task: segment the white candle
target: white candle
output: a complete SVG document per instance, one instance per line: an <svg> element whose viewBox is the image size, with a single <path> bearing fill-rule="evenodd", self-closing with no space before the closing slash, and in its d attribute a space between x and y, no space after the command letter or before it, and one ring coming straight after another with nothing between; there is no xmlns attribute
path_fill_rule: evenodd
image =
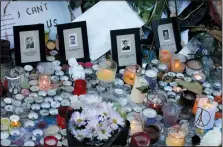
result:
<svg viewBox="0 0 223 147"><path fill-rule="evenodd" d="M214 123L215 115L217 106L217 102L208 102L208 98L201 98L203 99L199 99L198 103L198 107L196 113L195 121L195 125L199 128L204 129L211 129L213 127Z"/></svg>
<svg viewBox="0 0 223 147"><path fill-rule="evenodd" d="M136 133L138 132L142 132L143 131L142 124L140 121L136 120L132 120L131 122L130 120L130 126L131 130L130 128L130 134L131 136Z"/></svg>
<svg viewBox="0 0 223 147"><path fill-rule="evenodd" d="M145 94L141 93L142 92L137 89L137 88L141 86L142 84L141 83L142 79L141 78L143 77L137 76L136 76L133 88L131 94L131 101L133 101L135 103L143 103L143 102L145 98Z"/></svg>

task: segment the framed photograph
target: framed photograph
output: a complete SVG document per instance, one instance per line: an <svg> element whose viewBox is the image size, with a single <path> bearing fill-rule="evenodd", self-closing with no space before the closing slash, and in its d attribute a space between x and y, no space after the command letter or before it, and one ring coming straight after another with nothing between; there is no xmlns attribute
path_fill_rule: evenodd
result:
<svg viewBox="0 0 223 147"><path fill-rule="evenodd" d="M139 28L132 28L130 29L112 30L110 32L111 38L112 56L113 60L118 63L118 69L120 69L124 68L129 65L132 65L137 64L141 66L142 64L141 52L140 37L140 33Z"/></svg>
<svg viewBox="0 0 223 147"><path fill-rule="evenodd" d="M82 21L80 22L76 22L72 23L64 24L57 25L57 32L59 40L59 51L62 57L61 59L64 63L65 62L71 58L74 57L76 58L78 62L86 62L90 60L89 56L89 52L88 39L87 34L86 21Z"/></svg>
<svg viewBox="0 0 223 147"><path fill-rule="evenodd" d="M174 17L166 19L162 19L159 21L156 20L152 22L152 27L155 40L155 46L157 53L158 56L161 49L165 49L168 50L172 53L176 53L180 51L181 49L181 42L179 28L177 23L177 19Z"/></svg>
<svg viewBox="0 0 223 147"><path fill-rule="evenodd" d="M15 64L19 66L23 66L28 64L30 65L37 66L35 65L39 62L46 61L45 51L44 24L34 24L36 25L32 25L14 26L13 29L14 34L15 54Z"/></svg>

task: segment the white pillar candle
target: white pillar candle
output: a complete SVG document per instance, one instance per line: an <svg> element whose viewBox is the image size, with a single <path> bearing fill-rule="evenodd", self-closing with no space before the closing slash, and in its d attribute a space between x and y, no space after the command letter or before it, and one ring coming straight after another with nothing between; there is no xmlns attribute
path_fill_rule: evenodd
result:
<svg viewBox="0 0 223 147"><path fill-rule="evenodd" d="M145 94L141 93L142 92L137 89L137 88L143 85L141 84L142 82L142 77L138 76L136 76L133 88L131 94L131 101L133 101L135 103L143 103L143 102L145 98Z"/></svg>
<svg viewBox="0 0 223 147"><path fill-rule="evenodd" d="M217 106L217 102L210 102L209 103L208 98L201 98L203 99L199 99L198 103L198 107L196 112L195 123L196 126L201 129L211 129L213 127L214 123L215 115Z"/></svg>

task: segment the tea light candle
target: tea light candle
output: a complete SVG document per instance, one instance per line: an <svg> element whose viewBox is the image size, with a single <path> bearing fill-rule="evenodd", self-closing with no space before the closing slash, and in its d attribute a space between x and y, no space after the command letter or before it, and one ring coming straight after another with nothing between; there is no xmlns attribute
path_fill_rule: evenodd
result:
<svg viewBox="0 0 223 147"><path fill-rule="evenodd" d="M44 138L44 146L56 146L58 141L58 139L56 137L52 136L48 136Z"/></svg>
<svg viewBox="0 0 223 147"><path fill-rule="evenodd" d="M197 112L196 110L195 124L198 128L203 129L211 129L213 127L214 123L215 115L217 107L217 102L213 101L212 102L208 101L208 98L201 98L203 99L199 99L198 103Z"/></svg>
<svg viewBox="0 0 223 147"><path fill-rule="evenodd" d="M28 120L24 122L24 127L28 132L32 130L35 125L34 121L30 120Z"/></svg>
<svg viewBox="0 0 223 147"><path fill-rule="evenodd" d="M204 77L203 73L199 72L195 72L195 74L194 72L192 76L193 80L200 82L204 82L205 80L205 75Z"/></svg>
<svg viewBox="0 0 223 147"><path fill-rule="evenodd" d="M39 78L39 88L42 90L46 90L50 89L51 85L51 80L49 75L43 74L44 75L40 75Z"/></svg>
<svg viewBox="0 0 223 147"><path fill-rule="evenodd" d="M11 137L14 141L15 140L20 137L20 133L21 135L20 129L12 129L10 132Z"/></svg>
<svg viewBox="0 0 223 147"><path fill-rule="evenodd" d="M176 55L173 55L171 62L171 71L173 72L182 73L184 71L185 67L184 61L185 62L186 61L186 57L184 55L178 54L174 54Z"/></svg>
<svg viewBox="0 0 223 147"><path fill-rule="evenodd" d="M20 121L19 123L20 117L17 115L11 115L10 118L11 121L10 126L13 128L20 127L21 125Z"/></svg>
<svg viewBox="0 0 223 147"><path fill-rule="evenodd" d="M177 93L180 93L182 89L181 87L173 87L172 90Z"/></svg>
<svg viewBox="0 0 223 147"><path fill-rule="evenodd" d="M31 140L27 140L29 141L24 142L24 146L34 146L36 144Z"/></svg>
<svg viewBox="0 0 223 147"><path fill-rule="evenodd" d="M183 131L179 130L180 131L174 131L169 133L166 139L166 145L169 146L184 146L185 142L185 137L186 135Z"/></svg>

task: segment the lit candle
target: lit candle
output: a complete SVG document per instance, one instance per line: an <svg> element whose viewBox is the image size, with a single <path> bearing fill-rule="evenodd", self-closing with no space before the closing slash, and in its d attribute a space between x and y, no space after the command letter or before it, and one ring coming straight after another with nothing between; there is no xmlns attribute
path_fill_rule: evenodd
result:
<svg viewBox="0 0 223 147"><path fill-rule="evenodd" d="M169 68L170 67L171 57L172 57L171 53L167 50L161 50L159 56L160 63L166 64L168 67Z"/></svg>
<svg viewBox="0 0 223 147"><path fill-rule="evenodd" d="M98 71L97 74L98 79L104 82L110 82L114 81L115 77L115 71L114 71L107 69L102 69Z"/></svg>
<svg viewBox="0 0 223 147"><path fill-rule="evenodd" d="M21 123L18 121L11 121L11 125L10 123L11 128L16 128L21 126Z"/></svg>
<svg viewBox="0 0 223 147"><path fill-rule="evenodd" d="M201 98L203 99L199 99L198 103L197 112L196 110L195 124L198 128L203 129L211 129L213 127L214 123L215 115L217 107L217 102L213 101L213 102L208 101L208 98Z"/></svg>
<svg viewBox="0 0 223 147"><path fill-rule="evenodd" d="M140 74L141 72L141 67L138 65L129 65L131 66L127 66L124 72L123 78L125 82L126 83L130 85L134 85L135 80L136 76L136 74Z"/></svg>
<svg viewBox="0 0 223 147"><path fill-rule="evenodd" d="M173 89L172 90L177 93L180 93L182 89L181 87L173 87Z"/></svg>
<svg viewBox="0 0 223 147"><path fill-rule="evenodd" d="M51 88L51 80L49 75L43 74L44 75L40 75L39 78L39 88L42 90L47 90Z"/></svg>
<svg viewBox="0 0 223 147"><path fill-rule="evenodd" d="M130 135L132 135L138 132L139 132L143 131L142 124L139 120L134 120L130 121L130 129L131 127L130 131Z"/></svg>
<svg viewBox="0 0 223 147"><path fill-rule="evenodd" d="M185 142L185 136L186 136L185 132L181 131L183 130L177 130L179 131L174 131L169 133L166 139L166 145L169 146L184 146Z"/></svg>
<svg viewBox="0 0 223 147"><path fill-rule="evenodd" d="M184 55L178 54L174 54L176 55L173 55L171 62L171 71L173 72L182 73L184 71L185 67L185 63L183 62L186 62L186 57Z"/></svg>

